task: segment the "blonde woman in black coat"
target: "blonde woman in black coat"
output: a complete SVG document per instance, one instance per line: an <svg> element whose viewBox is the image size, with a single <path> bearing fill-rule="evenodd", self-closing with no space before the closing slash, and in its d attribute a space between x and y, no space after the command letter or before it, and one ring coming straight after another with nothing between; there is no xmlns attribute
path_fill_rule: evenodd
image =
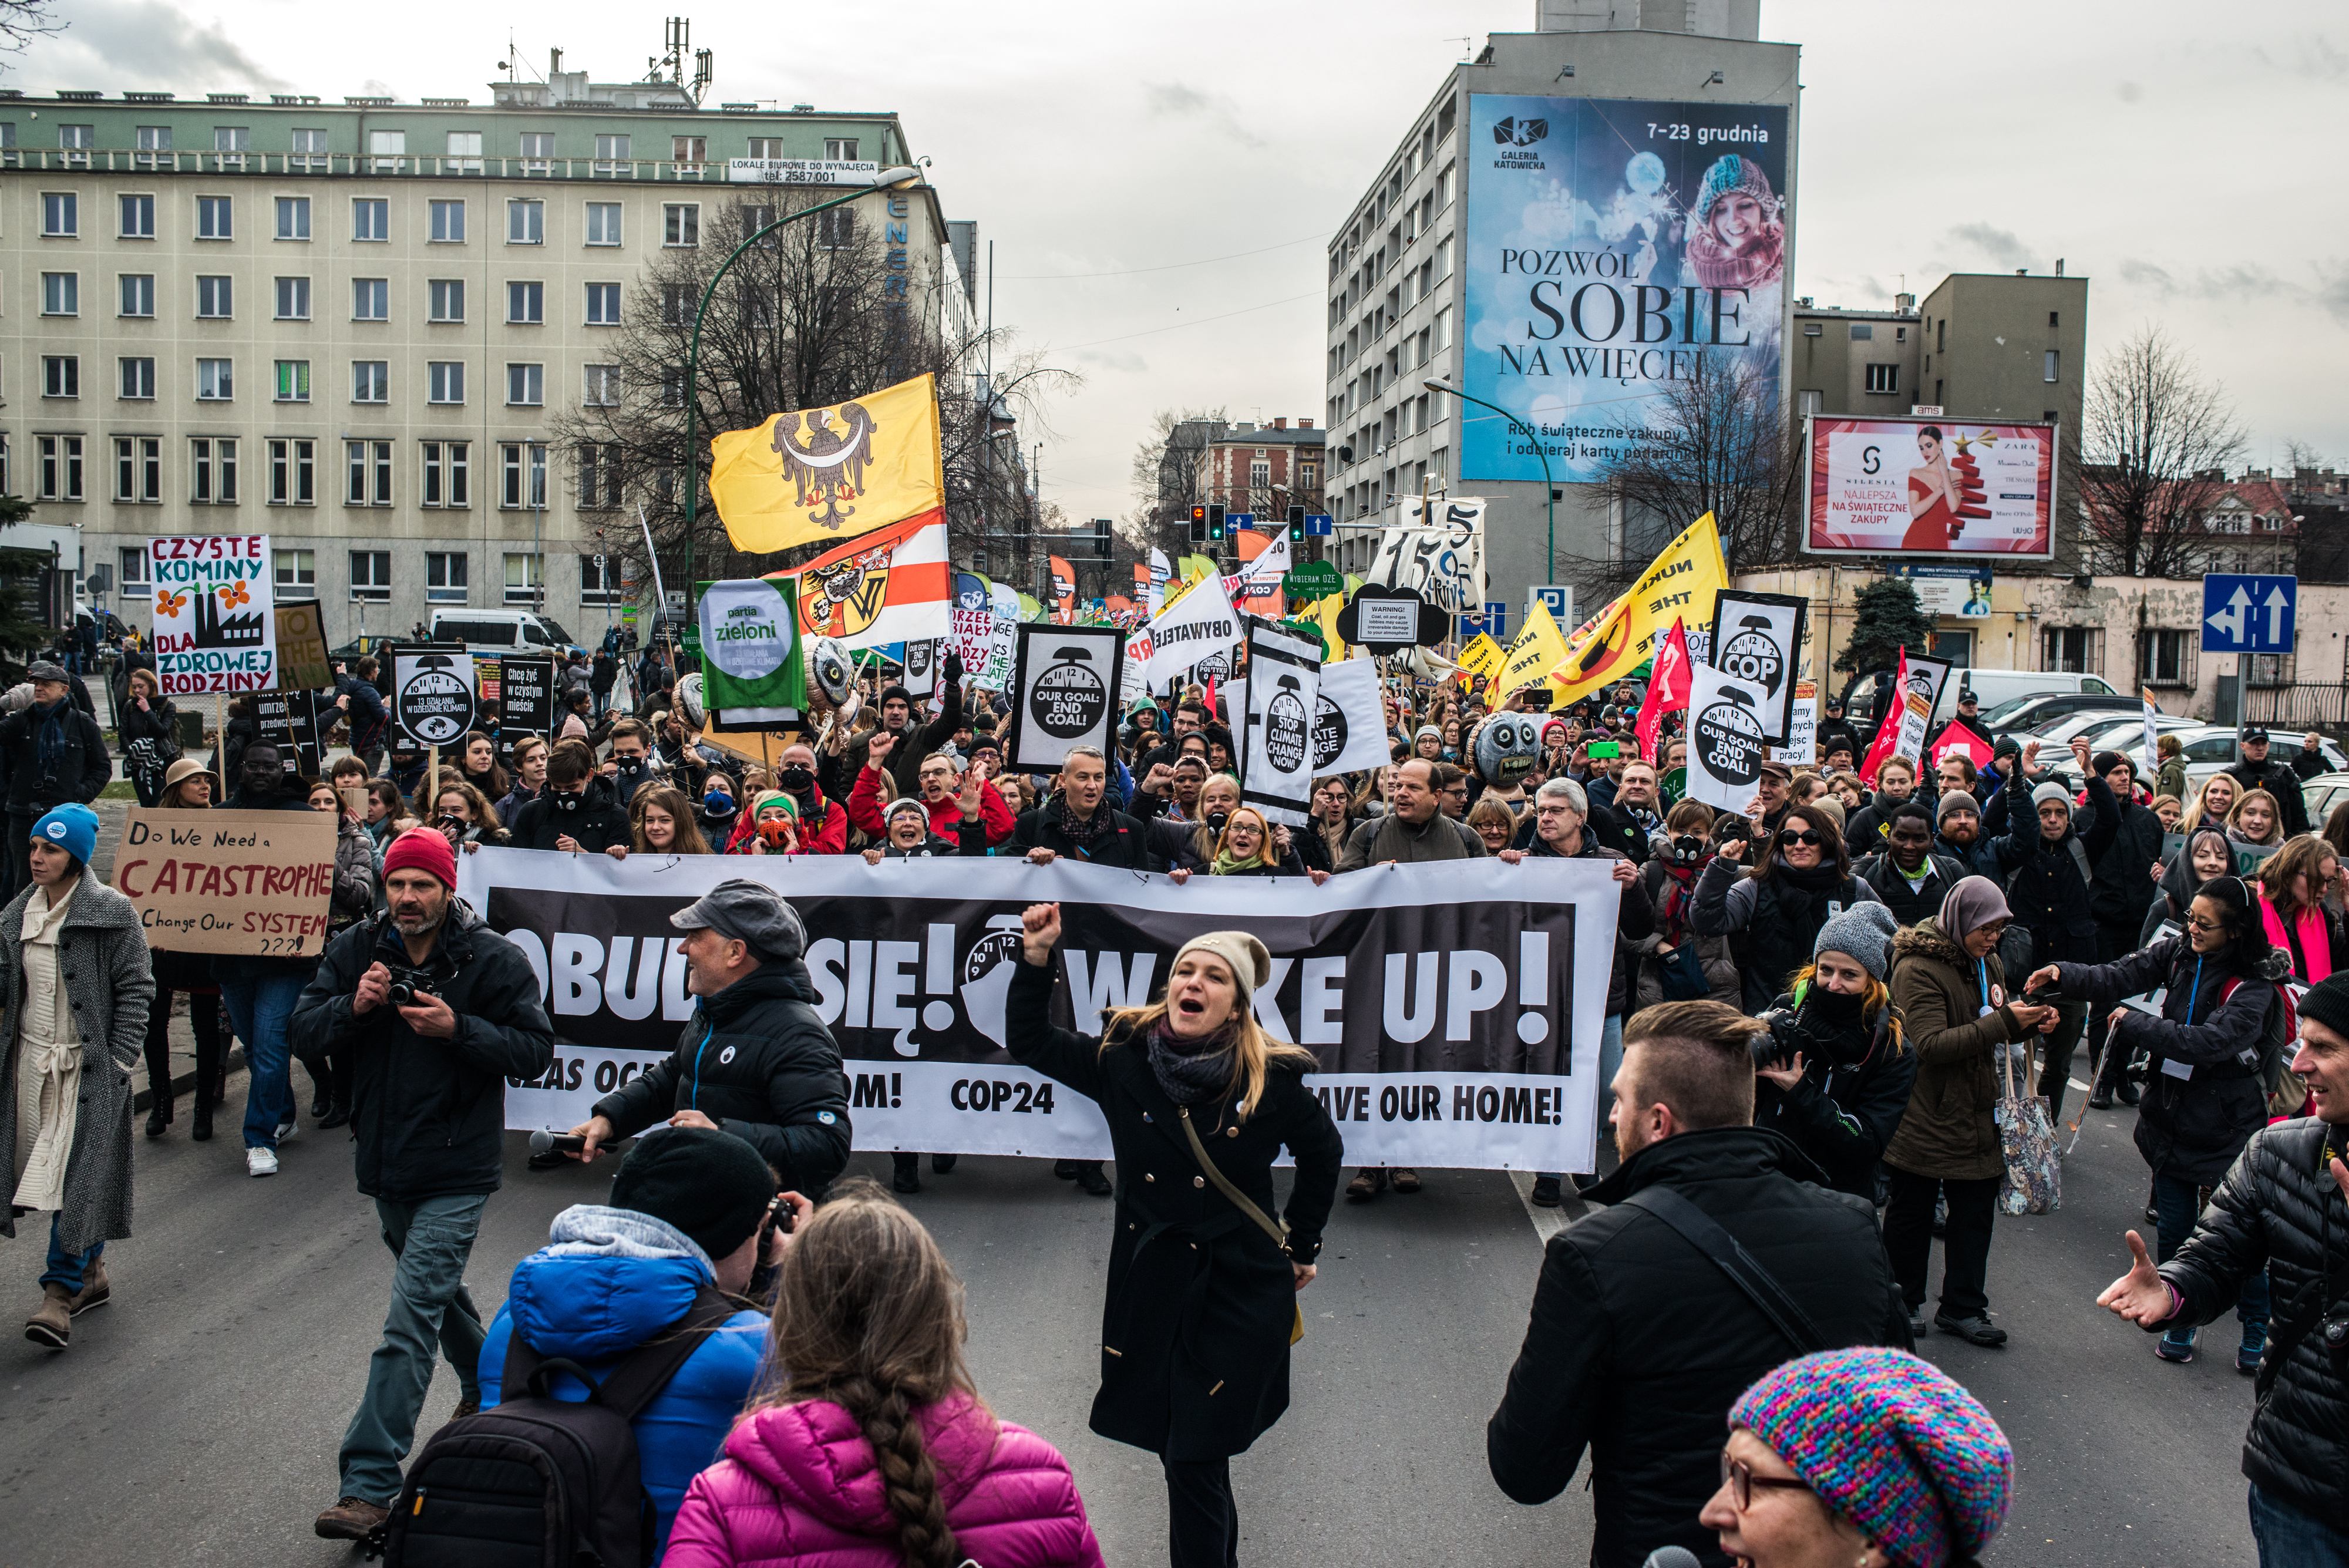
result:
<svg viewBox="0 0 2349 1568"><path fill-rule="evenodd" d="M1151 1005L1112 1012L1098 1039L1053 1025L1053 957L1062 929L1059 904L1039 904L1024 913L1024 958L1009 988L1006 1036L1013 1058L1097 1102L1109 1124L1119 1180L1102 1333L1102 1383L1089 1422L1095 1433L1159 1454L1167 1478L1173 1568L1226 1568L1236 1561L1238 1529L1227 1463L1276 1423L1288 1403L1288 1353L1299 1314L1295 1296L1311 1281L1340 1172L1343 1140L1320 1102L1301 1082L1317 1063L1309 1051L1268 1037L1252 1013L1252 993L1272 972L1267 948L1245 931L1214 932L1192 939L1175 953L1165 994ZM1273 1240L1271 1163L1285 1145L1297 1165L1282 1241ZM1209 1175L1194 1150L1195 1138L1224 1181ZM1226 1196L1226 1181L1248 1201Z"/></svg>

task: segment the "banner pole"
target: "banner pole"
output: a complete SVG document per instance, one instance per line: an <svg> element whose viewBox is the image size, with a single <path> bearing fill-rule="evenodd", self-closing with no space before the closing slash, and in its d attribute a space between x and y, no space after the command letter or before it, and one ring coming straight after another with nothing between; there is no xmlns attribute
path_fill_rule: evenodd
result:
<svg viewBox="0 0 2349 1568"><path fill-rule="evenodd" d="M225 764L225 701L223 694L215 690L215 762L220 764L219 782L219 801L225 805L228 796Z"/></svg>

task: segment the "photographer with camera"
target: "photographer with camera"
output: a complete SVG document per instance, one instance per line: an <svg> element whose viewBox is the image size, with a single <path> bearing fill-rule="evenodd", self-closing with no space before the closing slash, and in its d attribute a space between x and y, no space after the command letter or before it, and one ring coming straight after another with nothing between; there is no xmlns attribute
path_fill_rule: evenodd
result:
<svg viewBox="0 0 2349 1568"><path fill-rule="evenodd" d="M397 1260L383 1339L371 1358L365 1393L341 1443L339 1500L316 1520L316 1533L328 1539L361 1540L383 1523L401 1483L399 1462L410 1447L438 1345L463 1383L458 1415L479 1407L478 1363L484 1330L462 1279L489 1195L499 1188L503 1157L505 1082L543 1076L553 1058L553 1033L529 960L455 897L456 857L443 835L413 829L394 839L385 856L386 911L332 941L294 1010L292 1038L305 1055L347 1053L352 1063L357 1186L374 1201L382 1236Z"/></svg>
<svg viewBox="0 0 2349 1568"><path fill-rule="evenodd" d="M1897 921L1891 909L1880 903L1860 903L1830 919L1815 940L1812 962L1795 974L1787 990L1761 1018L1770 1033L1754 1039L1757 1079L1754 1125L1785 1135L1816 1162L1836 1189L1874 1201L1878 1158L1903 1119L1917 1073L1887 982Z"/></svg>
<svg viewBox="0 0 2349 1568"><path fill-rule="evenodd" d="M11 893L30 885L29 853L31 829L36 820L60 804L91 804L112 777L111 758L95 718L72 700L75 683L64 667L44 659L29 666L32 703L0 718L0 771L6 782L7 847Z"/></svg>

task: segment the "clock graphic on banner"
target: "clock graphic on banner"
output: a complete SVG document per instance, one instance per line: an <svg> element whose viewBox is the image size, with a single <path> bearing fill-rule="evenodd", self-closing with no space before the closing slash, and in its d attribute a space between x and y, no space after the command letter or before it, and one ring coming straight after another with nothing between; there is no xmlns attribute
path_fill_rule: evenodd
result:
<svg viewBox="0 0 2349 1568"><path fill-rule="evenodd" d="M1101 674L1092 666L1092 649L1081 647L1064 647L1053 652L1053 661L1039 675L1030 693L1029 717L1045 733L1057 740L1072 741L1094 732L1105 715L1110 697Z"/></svg>
<svg viewBox="0 0 2349 1568"><path fill-rule="evenodd" d="M1723 686L1716 701L1702 709L1692 728L1692 735L1702 754L1706 772L1725 784L1741 789L1756 784L1766 749L1762 724L1754 714L1753 696L1737 687Z"/></svg>
<svg viewBox="0 0 2349 1568"><path fill-rule="evenodd" d="M426 654L416 659L412 671L399 688L398 698L402 723L416 739L429 746L449 745L470 730L474 710L473 692L468 681L457 672L458 659L447 654Z"/></svg>

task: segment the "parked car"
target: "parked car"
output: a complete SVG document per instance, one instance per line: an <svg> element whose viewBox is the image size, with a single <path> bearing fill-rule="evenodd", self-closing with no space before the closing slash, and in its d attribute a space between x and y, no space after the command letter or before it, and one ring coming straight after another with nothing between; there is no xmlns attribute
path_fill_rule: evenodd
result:
<svg viewBox="0 0 2349 1568"><path fill-rule="evenodd" d="M2333 772L2320 774L2303 782L2302 792L2312 826L2322 833L2333 811L2349 802L2349 772Z"/></svg>
<svg viewBox="0 0 2349 1568"><path fill-rule="evenodd" d="M1979 699L1982 715L1987 722L1993 713L2021 699L2095 696L2117 699L2132 708L2137 706L2137 699L2120 693L2100 677L2076 672L1962 668L1952 670L1938 702L1931 722L1936 731L1956 716L1959 691L1971 689ZM2028 725L2010 724L2010 728L2024 728Z"/></svg>
<svg viewBox="0 0 2349 1568"><path fill-rule="evenodd" d="M2112 692L2041 691L2014 696L1994 706L1984 703L1979 721L1994 733L2038 732L2049 722L2076 714L2142 714L2142 700Z"/></svg>
<svg viewBox="0 0 2349 1568"><path fill-rule="evenodd" d="M2189 784L2196 786L2211 774L2233 764L2238 756L2238 728L2229 725L2204 725L2182 733ZM2349 757L2331 740L2321 740L2320 747L2331 772L2349 772ZM2288 761L2298 749L2298 741L2288 733L2276 735L2271 758L2281 756ZM2316 820L2312 805L2312 821Z"/></svg>

